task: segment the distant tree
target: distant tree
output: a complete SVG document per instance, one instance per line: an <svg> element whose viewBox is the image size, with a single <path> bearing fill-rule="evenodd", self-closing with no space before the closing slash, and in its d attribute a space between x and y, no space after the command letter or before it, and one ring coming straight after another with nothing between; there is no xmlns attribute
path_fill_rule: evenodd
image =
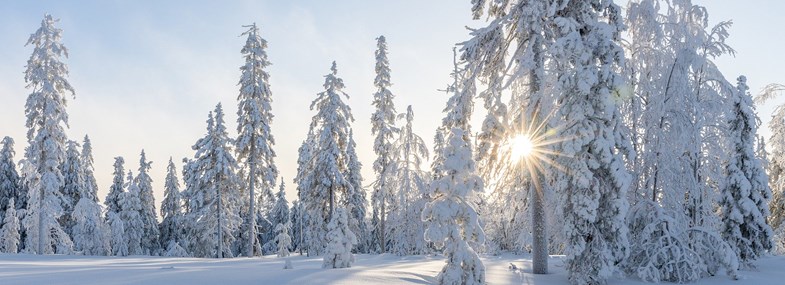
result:
<svg viewBox="0 0 785 285"><path fill-rule="evenodd" d="M349 216L349 223L350 229L360 238L355 251L363 253L368 252L368 244L364 242L370 234L366 221L367 205L366 192L362 184L363 179L361 175L362 167L356 152L356 144L353 137L353 133L350 129L349 136L349 142L347 148L347 165L346 176L349 180L351 186L343 196L342 203L347 209Z"/></svg>
<svg viewBox="0 0 785 285"><path fill-rule="evenodd" d="M73 215L74 208L80 197L81 187L85 186L84 179L84 173L81 168L82 164L77 142L70 140L67 142L66 157L65 162L61 168L63 176L63 186L60 190L63 198L62 202L63 214L59 220L60 224L69 236L73 236L73 227L75 223Z"/></svg>
<svg viewBox="0 0 785 285"><path fill-rule="evenodd" d="M83 186L82 193L87 193L92 198L94 202L98 203L98 199L97 192L98 188L94 172L94 161L92 151L92 144L88 136L85 134L82 145L82 149L80 157L81 163L81 167L83 179Z"/></svg>
<svg viewBox="0 0 785 285"><path fill-rule="evenodd" d="M288 203L286 199L285 184L282 177L279 187L279 190L276 194L275 202L276 202L270 214L270 222L276 225L276 229L278 224L284 224L289 221L290 211Z"/></svg>
<svg viewBox="0 0 785 285"><path fill-rule="evenodd" d="M146 156L143 149L140 155L140 161L139 172L134 181L139 189L139 196L141 204L140 215L143 225L143 235L141 243L142 249L145 254L157 254L160 250L161 246L159 240L160 233L157 220L155 205L155 199L153 195L152 180L148 173L150 170L152 162L146 160Z"/></svg>
<svg viewBox="0 0 785 285"><path fill-rule="evenodd" d="M129 255L142 255L146 254L142 246L142 240L144 237L144 222L140 214L142 210L142 205L140 197L140 190L134 179L132 172L129 169L126 181L127 181L126 187L127 191L122 194L120 198L120 217L122 220L125 231L125 238Z"/></svg>
<svg viewBox="0 0 785 285"><path fill-rule="evenodd" d="M125 190L125 171L123 166L124 162L124 158L119 156L115 158L112 184L104 202L104 204L106 207L106 219L109 220L109 213L118 213L121 211L120 202L121 197Z"/></svg>
<svg viewBox="0 0 785 285"><path fill-rule="evenodd" d="M180 248L179 243L181 239L182 223L182 206L179 181L177 177L177 171L171 157L167 169L167 174L165 178L165 186L164 198L161 206L160 213L163 219L159 227L160 237L160 244L165 247L167 253L169 252L172 242L177 243Z"/></svg>
<svg viewBox="0 0 785 285"><path fill-rule="evenodd" d="M22 201L26 201L26 197L22 200L18 200L22 190L20 178L14 162L14 140L10 137L4 137L2 141L2 147L0 150L0 211L4 213L8 208L10 201L14 200L18 202Z"/></svg>

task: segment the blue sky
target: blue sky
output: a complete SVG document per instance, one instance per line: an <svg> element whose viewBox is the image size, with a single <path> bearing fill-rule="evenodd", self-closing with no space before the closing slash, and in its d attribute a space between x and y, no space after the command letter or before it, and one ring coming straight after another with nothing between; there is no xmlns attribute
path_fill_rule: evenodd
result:
<svg viewBox="0 0 785 285"><path fill-rule="evenodd" d="M172 155L180 168L180 160L193 154L190 147L204 133L206 114L219 102L223 103L230 129L234 129L239 66L244 62L239 52L244 42L242 25L256 22L261 28L262 36L269 42L268 55L273 64L269 69L274 97L273 111L276 117L273 126L278 156L276 161L287 184L290 202L295 194L291 181L296 169L297 148L305 136L312 113L308 107L315 94L322 90L323 76L328 73L331 61L337 61L355 119L354 128L366 185L372 181L371 165L373 158L369 118L372 112L375 38L385 34L389 45L393 87L399 113L411 103L415 112L415 131L429 143L441 118L446 96L437 90L446 87L452 66L451 46L468 38L465 26L480 26L481 22L471 20L469 0L388 1L366 0L330 1L0 1L0 136L11 135L16 141L19 154L25 145L24 102L27 96L22 73L32 48L23 46L28 37L38 27L43 14L49 13L61 20L59 25L64 31L64 43L70 50L70 58L66 60L71 72L70 80L77 92L76 99L69 102L70 124L69 137L81 139L87 133L93 139L100 199L104 198L110 184L113 156L125 156L127 168L138 169L138 153L143 147L153 163L153 176L157 202L161 200L166 161ZM735 21L729 42L737 51L736 57L724 57L716 60L727 77L733 81L740 74L747 74L753 93L770 82L784 82L785 53L780 52L785 43L780 17L785 8L785 1L724 1L693 1L707 6L713 22L731 19ZM774 103L759 107L761 119L767 123Z"/></svg>

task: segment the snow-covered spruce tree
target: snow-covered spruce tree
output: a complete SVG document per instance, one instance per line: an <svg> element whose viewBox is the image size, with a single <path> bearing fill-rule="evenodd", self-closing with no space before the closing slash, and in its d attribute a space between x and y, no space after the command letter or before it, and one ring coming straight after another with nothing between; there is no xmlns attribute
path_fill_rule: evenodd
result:
<svg viewBox="0 0 785 285"><path fill-rule="evenodd" d="M303 230L304 228L302 208L298 198L298 200L293 200L289 218L291 225L291 233L292 243L291 247L293 251L300 251L301 253L302 248L301 246L303 238Z"/></svg>
<svg viewBox="0 0 785 285"><path fill-rule="evenodd" d="M443 246L444 254L447 258L446 263L437 277L437 284L485 284L485 267L469 243L480 244L484 242L485 235L479 223L479 219L471 198L483 191L483 179L477 174L470 137L470 123L475 87L473 78L464 78L464 70L459 70L456 63L453 75L455 82L448 90L454 93L449 99L444 111L446 115L438 132L449 130L444 137L444 143L439 149L441 153L437 155L439 164L434 167L433 179L428 193L430 200L423 209L421 218L426 223L425 240L436 243L437 247Z"/></svg>
<svg viewBox="0 0 785 285"><path fill-rule="evenodd" d="M160 246L159 240L160 232L159 232L152 186L152 179L148 173L151 167L152 162L146 160L146 156L143 149L140 155L140 161L139 172L134 181L139 189L139 197L141 204L140 217L143 223L144 230L141 243L142 250L146 255L157 254L160 250Z"/></svg>
<svg viewBox="0 0 785 285"><path fill-rule="evenodd" d="M101 211L101 207L97 202L92 193L90 193L89 187L82 187L79 200L76 204L72 215L74 222L72 238L74 243L75 250L80 251L85 255L107 255L111 253L111 229L102 216Z"/></svg>
<svg viewBox="0 0 785 285"><path fill-rule="evenodd" d="M18 202L18 198L21 191L21 181L14 162L14 140L10 137L5 136L2 141L2 147L0 150L0 212L4 213L8 207L10 201L14 200Z"/></svg>
<svg viewBox="0 0 785 285"><path fill-rule="evenodd" d="M289 221L290 213L288 202L286 199L285 184L282 177L279 186L279 191L276 193L275 204L270 214L270 222L276 225L283 224L287 223Z"/></svg>
<svg viewBox="0 0 785 285"><path fill-rule="evenodd" d="M129 169L127 176L126 190L120 197L120 217L122 220L125 231L125 235L124 235L129 255L144 255L145 251L142 247L142 240L144 237L144 222L141 217L142 205L140 197L140 190L131 171Z"/></svg>
<svg viewBox="0 0 785 285"><path fill-rule="evenodd" d="M92 152L92 144L88 136L86 134L83 140L81 153L80 155L82 175L84 180L83 181L82 192L80 193L85 193L91 197L95 203L98 203L98 199L97 192L98 188L97 183L94 172L94 160Z"/></svg>
<svg viewBox="0 0 785 285"><path fill-rule="evenodd" d="M34 49L27 63L25 73L25 81L31 92L26 101L25 107L28 146L25 153L24 170L25 183L29 191L29 196L26 214L23 223L27 231L26 243L28 250L40 254L69 252L72 245L70 239L57 221L63 213L60 189L63 185L63 177L60 169L65 160L65 144L67 140L64 128L68 126L68 116L66 110L67 92L74 96L74 90L66 78L68 74L67 66L60 59L68 56L66 47L61 43L62 30L54 26L57 21L51 15L45 15L40 28L28 38L27 45L32 45Z"/></svg>
<svg viewBox="0 0 785 285"><path fill-rule="evenodd" d="M751 266L751 262L757 259L772 248L772 230L766 222L766 218L769 214L768 201L771 197L771 191L768 184L768 177L760 161L755 155L754 143L757 136L758 119L748 89L745 76L739 76L737 84L737 88L733 102L733 114L730 124L729 136L732 141L733 153L727 167L727 181L722 190L722 195L718 205L722 208L722 219L723 223L722 236L734 249L741 263L746 266Z"/></svg>
<svg viewBox="0 0 785 285"><path fill-rule="evenodd" d="M17 253L20 242L20 222L17 216L13 197L8 202L7 209L4 214L2 229L0 232L0 252L7 253Z"/></svg>
<svg viewBox="0 0 785 285"><path fill-rule="evenodd" d="M386 207L393 204L393 193L396 189L395 178L393 143L398 130L395 126L396 111L393 100L395 95L388 89L391 85L389 62L387 56L387 44L384 36L379 36L377 40L376 61L375 69L376 75L374 82L377 90L373 95L373 103L375 110L371 117L372 132L375 136L374 143L374 151L377 156L372 168L376 174L376 179L373 184L372 204L378 215L378 224L372 226L377 229L379 246L381 253L386 252L389 238L387 235L393 228L386 228L388 212L395 211Z"/></svg>
<svg viewBox="0 0 785 285"><path fill-rule="evenodd" d="M350 123L353 119L350 108L340 98L349 96L342 91L344 87L343 80L337 77L337 67L334 61L331 67L331 73L325 76L324 91L317 94L317 98L311 103L311 110L316 109L317 113L312 119L311 128L314 132L312 148L310 152L312 156L307 169L309 178L301 179L300 183L306 182L310 187L306 186L302 199L308 216L308 246L309 254L319 255L324 252L327 239L327 226L332 216L339 195L345 195L352 185L347 173L347 147L349 143Z"/></svg>
<svg viewBox="0 0 785 285"><path fill-rule="evenodd" d="M571 284L604 284L617 265L626 257L629 244L627 238L627 226L624 221L628 209L626 192L631 182L622 154L629 154L631 147L625 137L620 114L613 100L612 91L623 84L623 78L615 72L624 59L623 51L618 44L623 26L620 8L611 1L594 2L574 1L556 8L553 23L556 29L556 39L552 48L553 58L559 66L556 89L561 105L557 116L564 121L566 126L558 136L568 138L559 146L565 155L562 164L568 171L560 174L558 188L564 197L563 208L567 244L565 264Z"/></svg>
<svg viewBox="0 0 785 285"><path fill-rule="evenodd" d="M349 213L349 229L359 237L357 246L355 249L356 252L367 253L369 246L365 241L368 241L367 236L370 235L366 221L367 204L366 193L365 189L362 185L361 169L362 165L356 153L356 144L353 135L353 131L349 131L349 142L347 148L347 170L345 175L349 180L351 186L342 197L342 203Z"/></svg>
<svg viewBox="0 0 785 285"><path fill-rule="evenodd" d="M271 194L278 174L274 161L276 155L273 149L275 142L270 128L273 118L271 105L272 101L272 94L269 84L269 75L264 69L271 64L268 60L266 52L267 42L259 34L259 30L255 23L253 25L247 26L248 30L241 35L248 35L245 45L241 51L245 58L245 64L241 67L240 92L238 96L238 125L237 130L239 134L236 143L237 159L242 163L244 168L248 168L249 207L245 222L252 220L257 210L253 204L256 197L255 187ZM253 244L250 240L245 252L245 256L252 256ZM255 227L248 227L249 232L248 236L255 236Z"/></svg>
<svg viewBox="0 0 785 285"><path fill-rule="evenodd" d="M162 221L159 226L160 238L160 244L167 253L172 247L172 243L177 244L177 248L182 246L180 244L182 228L182 205L180 191L180 184L177 175L177 171L171 157L167 167L167 174L165 178L165 186L164 198L160 209L160 213L162 217Z"/></svg>
<svg viewBox="0 0 785 285"><path fill-rule="evenodd" d="M297 201L298 205L297 211L298 216L293 224L297 233L295 242L299 252L302 256L303 249L307 251L309 257L313 253L306 248L311 243L306 241L310 236L310 231L306 229L309 226L307 222L307 211L304 201L309 192L313 187L313 174L310 168L312 165L311 161L312 157L313 132L313 128L310 128L306 138L298 149L297 172L293 182L296 184L298 199Z"/></svg>
<svg viewBox="0 0 785 285"><path fill-rule="evenodd" d="M59 220L60 224L63 229L69 236L73 236L72 229L75 223L72 213L76 204L79 200L81 188L84 184L83 172L81 168L81 160L79 147L77 142L70 140L67 143L65 164L61 165L61 169L63 176L63 185L60 191L63 197L62 203L63 213Z"/></svg>
<svg viewBox="0 0 785 285"><path fill-rule="evenodd" d="M127 240L125 234L125 230L122 218L121 218L119 213L113 212L107 212L108 216L107 220L110 225L111 233L111 243L112 249L111 254L115 256L128 256L128 245Z"/></svg>
<svg viewBox="0 0 785 285"><path fill-rule="evenodd" d="M337 207L327 227L327 240L322 268L345 268L350 267L355 260L354 255L350 252L354 246L358 242L355 234L349 229L347 213L345 209L341 207Z"/></svg>
<svg viewBox="0 0 785 285"><path fill-rule="evenodd" d="M188 184L183 196L187 198L185 219L187 224L189 252L195 256L204 257L232 257L231 245L235 240L235 234L240 226L242 219L239 211L242 200L238 186L239 180L236 173L238 166L233 154L231 146L233 142L228 136L224 122L224 115L220 102L216 107L214 113L210 111L206 136L198 140L193 147L196 152L194 161L187 166L189 173L186 181L193 181Z"/></svg>
<svg viewBox="0 0 785 285"><path fill-rule="evenodd" d="M106 220L109 221L109 213L119 213L121 210L120 204L120 200L122 195L125 191L125 178L124 161L123 157L119 156L114 158L114 167L112 184L106 197L104 201L104 205L106 206Z"/></svg>
<svg viewBox="0 0 785 285"><path fill-rule="evenodd" d="M102 209L98 202L96 181L94 176L92 148L89 138L85 136L80 157L81 169L81 174L78 199L74 208L72 215L74 223L72 234L75 249L86 255L107 255L111 254L111 229L102 215Z"/></svg>
<svg viewBox="0 0 785 285"><path fill-rule="evenodd" d="M278 251L278 257L286 257L290 255L289 249L292 244L292 239L289 233L291 228L291 224L288 220L284 223L278 224L275 229L278 233L275 240L277 245Z"/></svg>
<svg viewBox="0 0 785 285"><path fill-rule="evenodd" d="M414 114L410 104L406 112L398 115L398 119L405 119L405 124L400 128L399 136L394 145L395 161L397 172L395 177L398 187L393 204L398 206L398 210L391 215L390 225L393 229L391 252L399 255L424 254L427 250L424 238L425 226L420 217L427 200L429 177L427 172L421 169L422 162L428 159L429 153L423 139L413 132L413 124Z"/></svg>

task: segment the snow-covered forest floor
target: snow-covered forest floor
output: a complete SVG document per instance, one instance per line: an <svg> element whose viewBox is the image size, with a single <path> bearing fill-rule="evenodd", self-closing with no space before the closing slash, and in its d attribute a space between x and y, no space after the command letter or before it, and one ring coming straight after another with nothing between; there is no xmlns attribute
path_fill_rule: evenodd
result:
<svg viewBox="0 0 785 285"><path fill-rule="evenodd" d="M321 269L322 257L291 256L294 269L284 271L284 259L271 256L259 259L236 258L230 259L173 258L140 256L116 257L11 254L0 254L0 279L2 284L241 284L431 284L445 260L440 256L356 255L357 261L350 269ZM566 274L560 257L552 257L550 261L551 275L531 275L530 270L530 258L523 255L504 254L500 256L487 256L482 258L486 267L488 284L568 284ZM695 285L754 284L758 285L781 284L785 278L785 256L768 256L756 262L758 268L753 271L740 271L741 280L735 281L723 275L699 280ZM608 284L651 284L639 281L616 278L610 280ZM519 270L509 270L510 262L518 266Z"/></svg>

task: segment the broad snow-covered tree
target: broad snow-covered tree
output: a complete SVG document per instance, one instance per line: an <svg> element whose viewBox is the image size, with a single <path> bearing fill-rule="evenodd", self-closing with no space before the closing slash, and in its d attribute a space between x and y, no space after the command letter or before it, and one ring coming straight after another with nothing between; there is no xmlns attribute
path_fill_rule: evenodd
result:
<svg viewBox="0 0 785 285"><path fill-rule="evenodd" d="M0 150L0 211L4 212L8 207L10 201L15 200L19 203L19 197L21 193L21 181L14 162L14 140L10 137L5 136L2 141L2 147Z"/></svg>
<svg viewBox="0 0 785 285"><path fill-rule="evenodd" d="M420 217L422 211L428 199L427 190L429 179L427 172L421 169L421 165L430 155L423 139L413 132L413 124L414 114L410 104L406 112L398 115L398 119L404 119L405 123L400 130L398 138L395 142L393 148L397 173L395 173L395 179L398 186L393 197L392 210L389 224L391 228L392 237L391 252L399 255L424 254L427 250L424 238L425 226Z"/></svg>
<svg viewBox="0 0 785 285"><path fill-rule="evenodd" d="M265 69L271 64L268 60L266 52L267 42L259 34L259 30L254 22L243 35L247 35L247 40L241 51L245 58L245 64L241 67L240 92L238 96L238 136L236 142L237 159L248 169L249 207L245 222L251 221L256 214L254 203L256 198L256 186L263 191L272 192L278 172L274 162L275 154L273 148L275 142L270 129L273 118L271 105L272 101L272 94L269 84L269 75ZM245 255L252 256L252 239L245 249ZM255 236L255 227L249 227L249 236Z"/></svg>
<svg viewBox="0 0 785 285"><path fill-rule="evenodd" d="M387 234L391 229L386 228L387 218L389 212L388 205L393 202L393 193L396 188L395 177L393 143L398 130L395 126L396 111L393 100L394 96L390 89L390 69L387 54L387 44L384 36L379 36L377 40L376 63L375 69L376 75L374 82L377 90L373 95L373 103L375 110L371 117L372 132L375 136L373 149L377 157L373 165L373 169L376 174L376 179L373 184L372 205L377 209L379 225L372 225L377 229L380 252L386 252L388 240Z"/></svg>
<svg viewBox="0 0 785 285"><path fill-rule="evenodd" d="M2 252L7 253L17 253L20 242L20 222L17 216L13 197L8 202L7 210L5 211L2 228L0 232L0 247L2 247Z"/></svg>
<svg viewBox="0 0 785 285"><path fill-rule="evenodd" d="M556 27L555 43L552 47L554 59L559 66L556 90L562 103L558 115L566 124L559 136L569 138L560 144L560 150L566 155L562 161L567 173L560 175L558 185L564 198L563 209L567 244L565 266L572 284L604 284L614 269L627 255L627 226L624 221L628 208L626 193L632 179L625 167L624 154L629 154L631 149L625 135L619 112L613 100L613 91L625 82L615 71L624 59L623 51L618 44L623 26L620 8L611 1L595 2L574 1L557 8L553 22Z"/></svg>
<svg viewBox="0 0 785 285"><path fill-rule="evenodd" d="M324 91L317 94L317 98L311 103L311 108L317 111L312 120L311 125L313 136L307 141L310 145L309 160L302 169L309 172L299 179L298 187L304 187L301 200L307 212L308 219L307 238L309 254L314 254L318 255L324 252L327 238L327 226L340 195L345 194L352 187L350 179L347 175L347 148L349 143L350 123L353 119L349 106L344 103L341 97L349 98L347 94L342 91L344 87L343 80L337 77L337 67L334 61L331 67L331 73L325 76Z"/></svg>
<svg viewBox="0 0 785 285"><path fill-rule="evenodd" d="M292 239L289 233L291 228L291 224L288 220L287 222L277 225L275 229L278 233L275 240L277 245L278 251L278 257L286 257L290 255L289 249L292 243Z"/></svg>
<svg viewBox="0 0 785 285"><path fill-rule="evenodd" d="M177 175L177 171L171 157L167 169L167 174L165 178L165 186L164 198L160 209L160 213L162 217L162 221L159 226L160 238L160 245L165 248L166 252L169 252L172 242L177 243L177 247L181 247L180 243L182 227L182 205L180 191L180 184Z"/></svg>
<svg viewBox="0 0 785 285"><path fill-rule="evenodd" d="M106 219L109 220L109 213L118 213L121 211L120 202L121 197L125 190L125 178L124 161L123 157L118 156L114 158L114 167L112 184L106 197L104 201L104 205L106 206Z"/></svg>
<svg viewBox="0 0 785 285"><path fill-rule="evenodd" d="M142 246L142 241L144 238L144 230L145 225L141 215L143 207L140 197L140 190L130 169L127 174L126 185L127 191L120 196L120 210L119 214L123 224L125 232L125 239L129 255L142 255L146 254Z"/></svg>
<svg viewBox="0 0 785 285"><path fill-rule="evenodd" d="M207 134L192 147L196 151L195 159L186 166L188 177L184 177L188 181L186 191L182 194L186 199L186 208L185 221L188 231L186 243L191 254L202 257L216 257L220 258L233 256L231 246L235 240L235 235L241 224L240 208L242 199L238 185L239 181L237 174L238 165L233 155L232 141L228 136L224 121L224 116L222 107L220 103L216 106L214 113L210 112L207 122Z"/></svg>
<svg viewBox="0 0 785 285"><path fill-rule="evenodd" d="M327 241L322 268L342 268L351 267L355 259L351 251L354 246L358 241L356 235L349 229L347 212L343 207L337 207L327 227Z"/></svg>
<svg viewBox="0 0 785 285"><path fill-rule="evenodd" d="M31 92L26 101L25 107L28 146L25 151L24 182L29 190L29 196L24 225L27 230L27 239L25 243L31 251L41 254L57 252L62 253L70 251L72 245L70 239L58 222L63 213L62 204L63 197L60 192L63 182L61 167L65 160L65 144L67 140L65 129L68 125L68 116L66 110L67 94L75 95L74 90L66 78L68 74L68 69L61 59L68 56L67 50L61 42L62 30L55 26L56 21L51 15L45 15L40 28L28 38L27 45L33 45L33 52L27 63L25 73L25 81Z"/></svg>
<svg viewBox="0 0 785 285"><path fill-rule="evenodd" d="M145 254L156 254L160 249L159 238L160 232L159 232L152 186L152 179L148 173L151 167L152 162L146 160L146 156L143 149L140 155L140 161L139 172L135 178L135 183L139 190L139 197L141 204L140 217L142 221L144 230L141 245L142 249Z"/></svg>
<svg viewBox="0 0 785 285"><path fill-rule="evenodd" d="M111 233L111 244L112 250L111 254L115 256L126 256L129 254L128 249L128 245L125 232L123 221L119 213L113 212L109 212L107 220L110 225Z"/></svg>
<svg viewBox="0 0 785 285"><path fill-rule="evenodd" d="M76 204L72 215L74 222L72 238L74 243L75 250L80 251L85 255L107 255L111 253L111 229L102 216L101 211L101 207L87 187L83 187L79 200Z"/></svg>
<svg viewBox="0 0 785 285"><path fill-rule="evenodd" d="M722 219L723 223L722 236L732 246L742 264L749 266L751 262L757 259L772 248L772 230L765 220L769 213L768 202L771 197L771 191L768 184L768 177L760 160L756 157L754 144L757 137L758 118L755 112L751 96L748 92L745 76L739 76L737 84L737 88L733 102L733 114L731 118L729 136L732 142L733 153L727 167L727 181L723 189L719 205L722 209Z"/></svg>

